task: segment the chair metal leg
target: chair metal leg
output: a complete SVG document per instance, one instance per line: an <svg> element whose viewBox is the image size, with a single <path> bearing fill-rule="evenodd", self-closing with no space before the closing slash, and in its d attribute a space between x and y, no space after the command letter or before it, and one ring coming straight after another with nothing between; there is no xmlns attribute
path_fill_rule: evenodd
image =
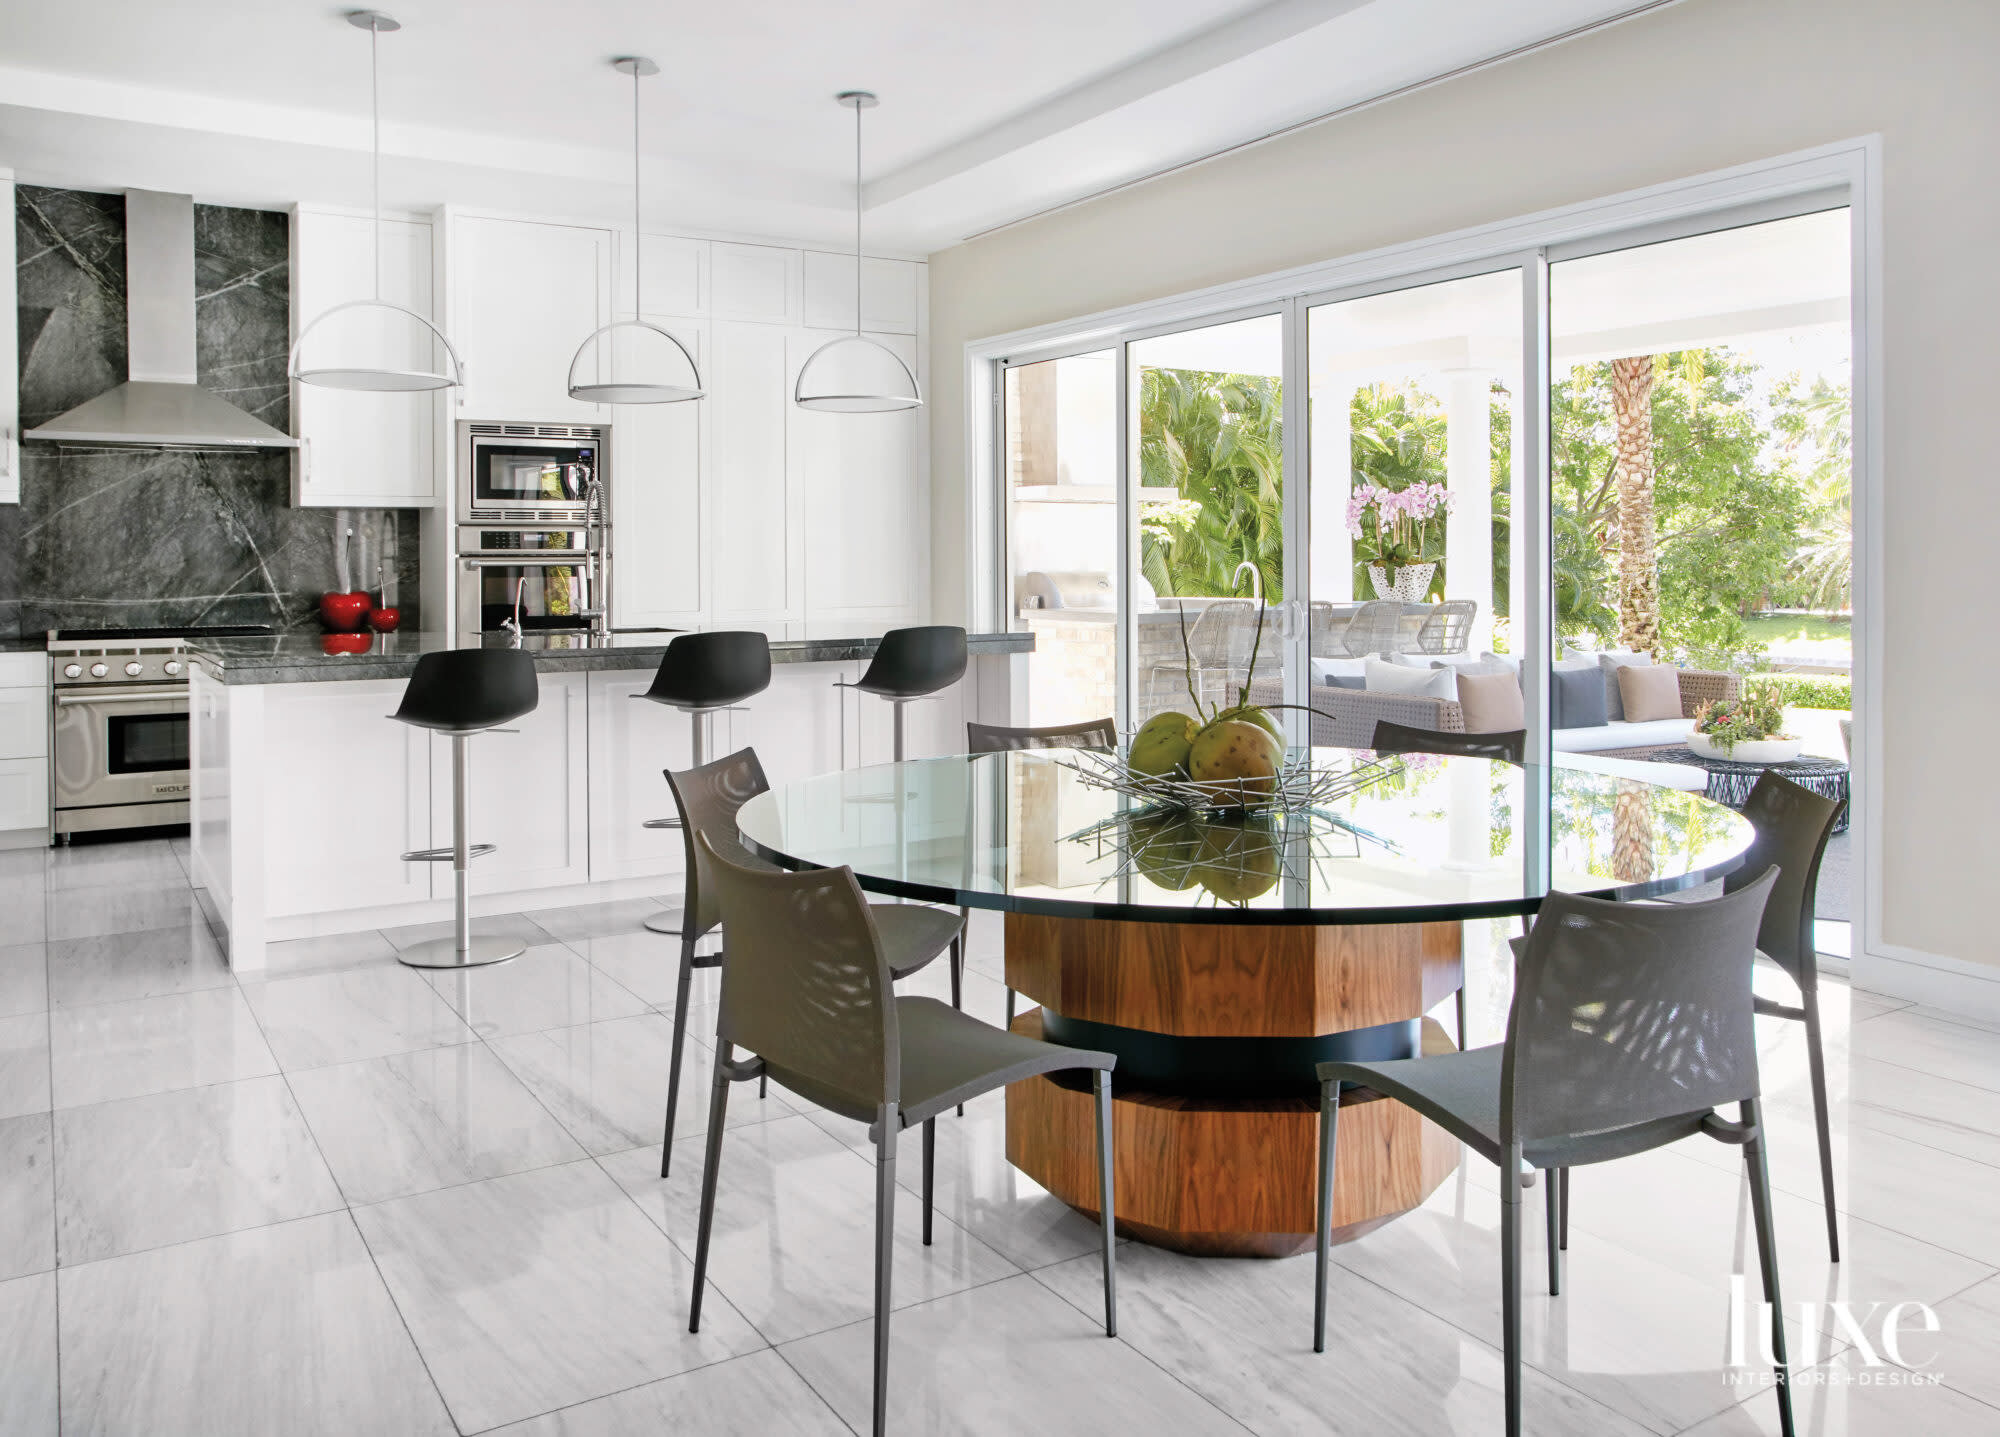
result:
<svg viewBox="0 0 2000 1437"><path fill-rule="evenodd" d="M1818 996L1816 987L1803 990L1802 1003L1808 1050L1809 1070L1814 1107L1830 1257L1835 1263L1840 1260L1833 1161L1831 1146L1829 1115Z"/></svg>
<svg viewBox="0 0 2000 1437"><path fill-rule="evenodd" d="M1570 1168L1564 1167L1558 1173L1561 1213L1558 1237L1558 1248L1567 1251L1570 1210Z"/></svg>
<svg viewBox="0 0 2000 1437"><path fill-rule="evenodd" d="M1560 1296L1562 1253L1560 1230L1563 1204L1560 1197L1561 1178L1567 1169L1544 1173L1549 1291L1551 1296Z"/></svg>
<svg viewBox="0 0 2000 1437"><path fill-rule="evenodd" d="M726 1067L732 1044L717 1042L703 1175L701 1189L690 1314L689 1332L698 1332L705 1280L728 1092L730 1081Z"/></svg>
<svg viewBox="0 0 2000 1437"><path fill-rule="evenodd" d="M1765 1300L1770 1307L1772 1319L1772 1350L1776 1371L1776 1393L1779 1405L1782 1437L1793 1437L1795 1430L1789 1370L1766 1155L1762 1129L1760 1100L1752 1099L1741 1103L1741 1120L1752 1129L1754 1134L1744 1147Z"/></svg>
<svg viewBox="0 0 2000 1437"><path fill-rule="evenodd" d="M1522 1155L1517 1141L1502 1156L1502 1282L1505 1425L1506 1437L1522 1437L1521 1309L1522 1301L1521 1266Z"/></svg>
<svg viewBox="0 0 2000 1437"><path fill-rule="evenodd" d="M933 1207L935 1152L935 1119L927 1119L922 1126L922 1241L925 1246L933 1245Z"/></svg>
<svg viewBox="0 0 2000 1437"><path fill-rule="evenodd" d="M1322 1082L1317 1193L1314 1352L1324 1352L1327 1309L1332 1217L1336 1168L1335 1163L1338 1117L1338 1080Z"/></svg>
<svg viewBox="0 0 2000 1437"><path fill-rule="evenodd" d="M663 1148L660 1176L663 1180L668 1177L673 1146L684 1045L687 1007L690 1002L695 943L693 939L683 936L673 1019L668 1093L663 1134Z"/></svg>
<svg viewBox="0 0 2000 1437"><path fill-rule="evenodd" d="M1458 1046L1462 1052L1468 1048L1467 999L1466 990L1461 979L1461 985L1455 994L1456 1034Z"/></svg>
<svg viewBox="0 0 2000 1437"><path fill-rule="evenodd" d="M879 1110L876 1142L877 1152L873 1406L873 1437L885 1437L886 1409L891 1307L891 1273L893 1253L896 1154L898 1118L896 1104L884 1104Z"/></svg>
<svg viewBox="0 0 2000 1437"><path fill-rule="evenodd" d="M1117 1336L1115 1268L1115 1199L1112 1092L1110 1071L1097 1071L1095 1085L1095 1105L1100 1193L1100 1216L1106 1336Z"/></svg>
<svg viewBox="0 0 2000 1437"><path fill-rule="evenodd" d="M1016 1011L1016 992L1009 986L1006 990L1006 1003L1005 1007L1006 1025L1011 1031Z"/></svg>
<svg viewBox="0 0 2000 1437"><path fill-rule="evenodd" d="M951 941L949 958L951 989L951 1006L956 1010L962 1010L962 984L964 968L964 958L963 951L964 931L962 928L959 936ZM957 1115L963 1117L965 1107L961 1102L957 1107Z"/></svg>

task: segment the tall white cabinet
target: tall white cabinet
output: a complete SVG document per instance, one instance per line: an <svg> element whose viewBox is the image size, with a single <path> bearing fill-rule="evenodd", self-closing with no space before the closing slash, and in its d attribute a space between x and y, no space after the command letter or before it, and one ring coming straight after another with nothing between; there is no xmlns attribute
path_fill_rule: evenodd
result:
<svg viewBox="0 0 2000 1437"><path fill-rule="evenodd" d="M293 500L299 506L429 508L443 495L441 435L449 426L444 394L378 394L292 384L294 429L301 442L293 457ZM300 204L291 214L293 334L338 305L376 297L376 258L380 263L380 298L435 321L433 227L428 218L383 218L379 234L368 214ZM430 334L414 321L363 309L329 316L307 339L301 362L312 367L390 362L415 370L428 370L448 362Z"/></svg>

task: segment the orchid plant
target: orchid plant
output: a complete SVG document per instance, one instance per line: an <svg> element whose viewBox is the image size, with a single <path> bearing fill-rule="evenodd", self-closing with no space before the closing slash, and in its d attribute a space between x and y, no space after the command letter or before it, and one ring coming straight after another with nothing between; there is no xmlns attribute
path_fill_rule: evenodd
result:
<svg viewBox="0 0 2000 1437"><path fill-rule="evenodd" d="M1350 493L1347 511L1347 525L1357 559L1383 567L1387 581L1393 584L1401 567L1436 561L1441 551L1442 529L1441 516L1449 511L1453 499L1445 485L1420 480L1398 491L1370 483L1358 484Z"/></svg>

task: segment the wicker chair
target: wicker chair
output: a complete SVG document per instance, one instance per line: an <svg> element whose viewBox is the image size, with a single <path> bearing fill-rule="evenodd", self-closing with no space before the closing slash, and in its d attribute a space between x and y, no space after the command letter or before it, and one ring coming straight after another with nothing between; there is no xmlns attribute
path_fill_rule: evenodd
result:
<svg viewBox="0 0 2000 1437"><path fill-rule="evenodd" d="M1478 605L1475 600L1445 600L1432 607L1419 632L1417 643L1417 651L1429 655L1461 654L1467 650Z"/></svg>
<svg viewBox="0 0 2000 1437"><path fill-rule="evenodd" d="M1397 600L1376 600L1363 604L1350 622L1342 637L1346 653L1353 657L1396 652L1401 648L1402 620L1404 605Z"/></svg>
<svg viewBox="0 0 2000 1437"><path fill-rule="evenodd" d="M1148 669L1145 713L1149 715L1198 699L1203 707L1214 707L1229 691L1248 665L1257 626L1258 606L1249 600L1227 599L1211 601L1188 627L1187 640L1196 695L1188 695L1188 663L1154 664Z"/></svg>

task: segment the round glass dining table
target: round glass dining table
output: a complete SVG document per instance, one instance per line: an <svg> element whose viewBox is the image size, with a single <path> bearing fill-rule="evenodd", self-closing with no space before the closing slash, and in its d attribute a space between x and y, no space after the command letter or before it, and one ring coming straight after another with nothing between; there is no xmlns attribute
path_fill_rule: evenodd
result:
<svg viewBox="0 0 2000 1437"><path fill-rule="evenodd" d="M1451 1048L1455 1039L1427 1015L1464 987L1468 921L1532 915L1550 890L1630 900L1700 885L1734 869L1753 837L1746 819L1700 794L1601 772L1467 758L1324 748L1292 755L1320 797L1265 814L1189 816L1148 805L1106 783L1108 758L1058 749L935 758L826 774L761 793L741 809L737 822L750 849L785 867L848 867L872 893L1003 913L1007 988L1036 1004L1011 1020L1016 1032L1112 1053L1119 1230L1137 1239L1195 1254L1286 1255L1313 1245L1319 1061L1407 1057ZM1418 1205L1457 1166L1457 1142L1402 1105L1350 1089L1338 1128L1336 1237L1346 1241ZM1007 1155L1017 1168L1078 1209L1094 1214L1092 1101L1087 1089L1061 1074L1015 1084L1007 1093Z"/></svg>

